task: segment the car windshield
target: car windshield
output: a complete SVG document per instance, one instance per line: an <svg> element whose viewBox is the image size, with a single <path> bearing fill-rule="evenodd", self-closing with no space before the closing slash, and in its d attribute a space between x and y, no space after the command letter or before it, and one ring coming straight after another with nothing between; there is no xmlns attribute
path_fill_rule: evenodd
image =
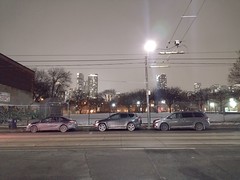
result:
<svg viewBox="0 0 240 180"><path fill-rule="evenodd" d="M113 114L115 115L111 115L109 118L109 119L114 120L121 118L120 117L120 115L118 114Z"/></svg>

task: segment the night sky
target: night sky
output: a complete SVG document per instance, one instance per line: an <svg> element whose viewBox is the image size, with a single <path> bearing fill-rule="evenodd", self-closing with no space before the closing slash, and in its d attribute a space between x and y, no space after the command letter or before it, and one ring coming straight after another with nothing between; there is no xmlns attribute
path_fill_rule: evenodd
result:
<svg viewBox="0 0 240 180"><path fill-rule="evenodd" d="M155 40L157 44L157 50L148 57L149 66L156 65L164 65L166 68L149 68L149 76L150 88L156 87L156 75L163 73L167 75L167 87L179 87L185 90L193 90L194 81L201 83L203 88L209 87L214 84L228 85L227 78L230 68L239 56L236 52L240 50L240 0L234 0L108 0L0 0L0 52L22 64L30 68L48 69L54 67L63 67L72 73L73 88L76 84L76 72L83 73L86 79L88 74L99 74L99 92L108 89L115 89L120 92L131 91L145 87L144 60L146 53L143 48L145 42L149 39ZM160 51L167 52L174 51L184 51L186 54L164 55L158 55ZM179 47L174 46L175 39L181 41Z"/></svg>

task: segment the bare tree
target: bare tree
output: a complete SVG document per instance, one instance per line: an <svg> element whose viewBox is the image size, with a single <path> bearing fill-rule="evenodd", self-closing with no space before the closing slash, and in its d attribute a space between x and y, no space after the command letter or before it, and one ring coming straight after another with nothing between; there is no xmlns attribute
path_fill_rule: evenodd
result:
<svg viewBox="0 0 240 180"><path fill-rule="evenodd" d="M239 84L240 84L240 51L238 52L239 56L239 57L233 65L233 66L230 70L230 74L228 76L228 80L232 85Z"/></svg>
<svg viewBox="0 0 240 180"><path fill-rule="evenodd" d="M155 90L154 95L156 99L156 101L163 100L165 100L170 112L172 111L172 108L173 104L182 99L182 90L180 88L176 87L170 87L172 88L161 89Z"/></svg>
<svg viewBox="0 0 240 180"><path fill-rule="evenodd" d="M61 97L69 86L71 82L71 74L70 72L66 72L63 68L53 68L51 69L50 69L46 72L45 70L41 70L35 69L35 73L34 88L33 96L35 101L38 102L43 98L44 99L51 97Z"/></svg>
<svg viewBox="0 0 240 180"><path fill-rule="evenodd" d="M33 97L35 102L40 102L42 98L43 99L48 98L50 95L50 80L48 74L43 70L39 70L35 69L35 77L34 84Z"/></svg>
<svg viewBox="0 0 240 180"><path fill-rule="evenodd" d="M69 87L71 82L71 74L70 72L66 72L63 68L53 68L48 70L48 74L50 79L50 97L60 97L65 90Z"/></svg>

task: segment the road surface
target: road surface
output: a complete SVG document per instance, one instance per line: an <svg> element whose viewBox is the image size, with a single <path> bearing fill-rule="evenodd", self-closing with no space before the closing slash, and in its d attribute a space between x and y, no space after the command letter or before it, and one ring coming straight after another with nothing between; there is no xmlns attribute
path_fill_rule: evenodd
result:
<svg viewBox="0 0 240 180"><path fill-rule="evenodd" d="M60 133L61 132L23 133L0 133L0 165L1 179L55 179L59 180L64 179L81 179L92 180L121 179L125 180L144 179L154 179L158 180L175 179L202 179L206 180L223 179L240 179L240 130L210 130L201 132L176 130L178 131L163 132L151 130L147 131L140 130L132 132L122 131L108 131L104 132L92 131Z"/></svg>

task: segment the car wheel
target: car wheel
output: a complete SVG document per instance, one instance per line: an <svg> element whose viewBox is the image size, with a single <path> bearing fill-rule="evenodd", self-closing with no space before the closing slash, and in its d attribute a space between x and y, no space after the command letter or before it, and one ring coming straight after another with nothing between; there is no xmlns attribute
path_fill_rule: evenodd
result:
<svg viewBox="0 0 240 180"><path fill-rule="evenodd" d="M204 127L202 123L196 123L195 126L195 130L197 131L201 131L205 128Z"/></svg>
<svg viewBox="0 0 240 180"><path fill-rule="evenodd" d="M59 130L64 133L65 132L69 129L68 128L66 125L61 125Z"/></svg>
<svg viewBox="0 0 240 180"><path fill-rule="evenodd" d="M99 131L103 131L102 132L106 130L107 128L105 124L103 123L101 123L101 125L100 123L98 127Z"/></svg>
<svg viewBox="0 0 240 180"><path fill-rule="evenodd" d="M32 126L30 129L30 130L32 133L36 133L38 131L37 126Z"/></svg>
<svg viewBox="0 0 240 180"><path fill-rule="evenodd" d="M134 131L135 129L135 125L133 123L129 123L127 126L128 131Z"/></svg>
<svg viewBox="0 0 240 180"><path fill-rule="evenodd" d="M160 127L161 132L162 131L166 131L169 130L169 127L167 123L162 123Z"/></svg>

